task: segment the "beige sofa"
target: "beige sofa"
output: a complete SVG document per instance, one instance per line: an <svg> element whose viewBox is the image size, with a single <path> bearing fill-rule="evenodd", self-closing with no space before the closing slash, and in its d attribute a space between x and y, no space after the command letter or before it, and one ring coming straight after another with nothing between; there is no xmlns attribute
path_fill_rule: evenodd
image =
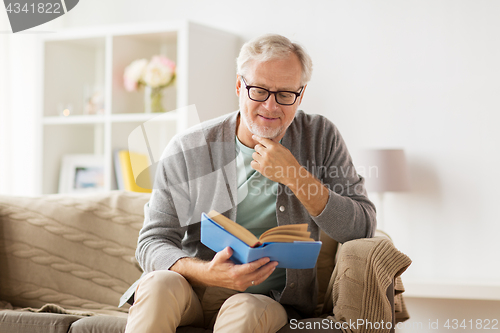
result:
<svg viewBox="0 0 500 333"><path fill-rule="evenodd" d="M24 197L0 196L0 333L31 332L69 332L73 333L90 332L116 333L124 331L129 304L122 308L117 307L120 297L135 280L140 277L141 272L134 258L137 237L143 221L143 207L149 198L149 194L115 191L106 193L77 195L47 195L39 197ZM318 316L322 310L328 312L323 318L335 310L337 320L345 320L360 314L360 309L348 313L337 307L333 309L334 302L339 303L338 293L358 293L364 288L351 288L342 282L346 271L339 271L339 264L332 277L336 255L348 265L349 254L342 256L344 245L338 250L337 243L323 236L323 245L318 264L318 278L320 286L320 300ZM388 263L384 280L397 281L370 299L383 305L384 313L377 315L393 322L403 320L407 317L400 293L402 286L398 277L410 263L408 257L392 249L397 258ZM373 257L374 250L369 249L382 241L385 248L390 248L388 241L382 237L378 240L371 240L367 249L371 254L362 256ZM178 332L210 332L206 330L191 327L178 328ZM365 281L358 282L369 286L369 274L365 274ZM358 302L364 296L349 294ZM297 331L285 326L280 332ZM389 258L384 257L377 262L378 266ZM397 295L394 301L394 287Z"/></svg>

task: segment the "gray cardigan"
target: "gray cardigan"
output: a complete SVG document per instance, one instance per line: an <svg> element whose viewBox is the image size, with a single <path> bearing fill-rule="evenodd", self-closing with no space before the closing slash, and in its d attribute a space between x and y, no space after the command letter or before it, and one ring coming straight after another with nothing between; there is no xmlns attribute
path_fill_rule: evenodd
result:
<svg viewBox="0 0 500 333"><path fill-rule="evenodd" d="M185 257L195 257L205 260L211 260L215 253L200 242L200 214L215 209L231 219L236 220L238 198L236 196L236 151L235 138L238 110L230 114L209 121L174 137L167 146L156 171L155 186L150 200L145 206L145 220L139 236L136 258L146 273L155 270L167 270L179 259ZM287 186L279 184L276 207L278 225L308 223L312 238L319 240L320 227L331 237L341 243L357 238L372 237L376 226L375 208L366 195L363 178L357 175L345 144L336 127L324 116L307 114L299 110L281 142L284 147L288 148L302 166L312 173L330 189L328 202L323 212L317 217L312 217ZM303 314L312 315L317 302L316 269L286 270L286 285L281 293L273 293L276 300L283 304L292 306Z"/></svg>

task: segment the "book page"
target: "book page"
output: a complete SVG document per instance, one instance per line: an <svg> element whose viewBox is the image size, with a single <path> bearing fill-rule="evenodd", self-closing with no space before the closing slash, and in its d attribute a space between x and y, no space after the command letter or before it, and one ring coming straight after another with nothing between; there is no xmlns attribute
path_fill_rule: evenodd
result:
<svg viewBox="0 0 500 333"><path fill-rule="evenodd" d="M306 232L291 230L284 232L276 231L272 231L268 233L266 232L262 234L259 238L262 241L263 238L266 238L270 236L281 235L298 237L299 238L309 238L310 236L310 232Z"/></svg>
<svg viewBox="0 0 500 333"><path fill-rule="evenodd" d="M207 215L217 223L221 225L226 231L232 234L239 239L251 247L260 246L260 241L249 230L214 210L211 210Z"/></svg>
<svg viewBox="0 0 500 333"><path fill-rule="evenodd" d="M275 227L270 229L266 231L260 236L261 238L268 234L275 233L285 234L289 233L289 231L299 232L308 233L307 231L308 225L306 224L294 224L292 225L284 225Z"/></svg>
<svg viewBox="0 0 500 333"><path fill-rule="evenodd" d="M299 235L275 234L270 234L260 238L261 243L270 242L286 242L303 241L307 241L314 242L314 239L311 238L307 235Z"/></svg>

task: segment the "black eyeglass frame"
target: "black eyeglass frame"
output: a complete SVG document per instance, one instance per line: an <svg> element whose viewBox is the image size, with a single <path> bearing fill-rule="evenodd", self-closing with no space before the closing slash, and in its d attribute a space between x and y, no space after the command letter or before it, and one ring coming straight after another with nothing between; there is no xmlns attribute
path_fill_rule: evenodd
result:
<svg viewBox="0 0 500 333"><path fill-rule="evenodd" d="M249 99L250 99L257 102L264 102L268 100L271 95L271 94L275 94L275 102L281 105L288 106L294 105L297 99L301 94L303 90L304 86L301 87L299 92L287 91L271 91L267 89L257 86L253 86L247 85L247 84L243 76L240 76L242 80L245 85ZM250 95L250 89L252 88L257 88L265 91L269 94L268 95L264 100L259 100L253 99ZM295 95L295 99L293 103L289 104L280 103L278 100L277 95L279 93L291 93Z"/></svg>

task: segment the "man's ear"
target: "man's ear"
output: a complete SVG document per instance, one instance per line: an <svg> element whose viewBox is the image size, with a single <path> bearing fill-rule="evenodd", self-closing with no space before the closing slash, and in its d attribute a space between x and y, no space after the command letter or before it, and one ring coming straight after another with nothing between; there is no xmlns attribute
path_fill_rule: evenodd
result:
<svg viewBox="0 0 500 333"><path fill-rule="evenodd" d="M239 98L240 95L241 85L241 80L240 75L237 75L236 82L236 94Z"/></svg>
<svg viewBox="0 0 500 333"><path fill-rule="evenodd" d="M302 101L302 99L304 95L307 85L307 83L303 88L301 94L298 99L298 105L300 105Z"/></svg>

